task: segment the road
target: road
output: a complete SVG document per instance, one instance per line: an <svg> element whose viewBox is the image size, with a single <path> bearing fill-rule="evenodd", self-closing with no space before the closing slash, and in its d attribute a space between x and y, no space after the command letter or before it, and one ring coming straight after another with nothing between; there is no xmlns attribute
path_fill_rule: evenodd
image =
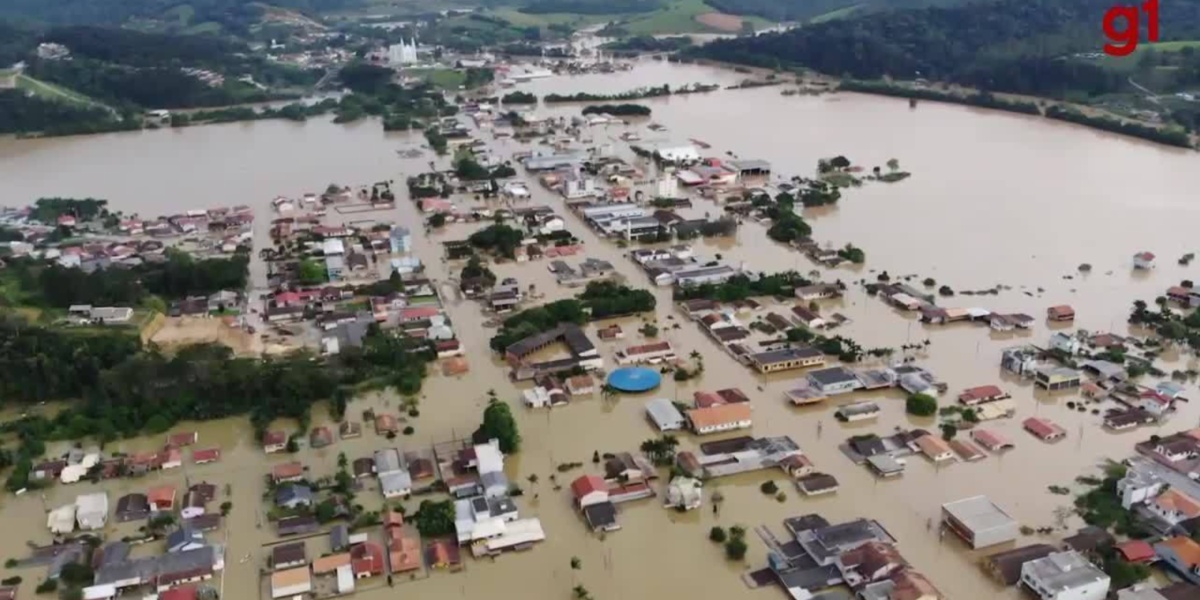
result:
<svg viewBox="0 0 1200 600"><path fill-rule="evenodd" d="M1131 85L1146 95L1146 99L1155 104L1160 104L1160 101L1157 95L1149 89L1139 84L1131 77L1127 78L1127 80Z"/></svg>

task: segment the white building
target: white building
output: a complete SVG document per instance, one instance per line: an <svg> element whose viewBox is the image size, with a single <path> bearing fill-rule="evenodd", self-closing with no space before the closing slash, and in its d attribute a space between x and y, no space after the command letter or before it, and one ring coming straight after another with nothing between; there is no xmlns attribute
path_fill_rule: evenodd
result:
<svg viewBox="0 0 1200 600"><path fill-rule="evenodd" d="M412 482L410 474L405 471L394 471L389 473L383 474L378 477L382 495L386 498L406 497L410 495L412 491Z"/></svg>
<svg viewBox="0 0 1200 600"><path fill-rule="evenodd" d="M74 531L76 518L76 505L72 504L68 504L53 510L48 513L47 520L47 528L54 534L66 534Z"/></svg>
<svg viewBox="0 0 1200 600"><path fill-rule="evenodd" d="M577 176L563 180L562 195L567 199L578 199L597 196L600 192L599 188L593 178L585 176Z"/></svg>
<svg viewBox="0 0 1200 600"><path fill-rule="evenodd" d="M691 145L682 145L684 146L662 147L656 149L656 154L662 161L677 164L688 164L700 161L699 152L695 146Z"/></svg>
<svg viewBox="0 0 1200 600"><path fill-rule="evenodd" d="M672 403L669 399L663 398L659 398L647 402L645 409L648 416L660 431L673 431L683 429L686 421L683 415Z"/></svg>
<svg viewBox="0 0 1200 600"><path fill-rule="evenodd" d="M406 65L418 63L417 47L415 38L407 42L402 40L401 43L390 45L387 52L387 58L389 63L395 65Z"/></svg>
<svg viewBox="0 0 1200 600"><path fill-rule="evenodd" d="M1158 495L1166 484L1159 476L1145 469L1130 468L1117 484L1117 492L1121 497L1121 507L1127 510L1132 509L1134 505L1143 503Z"/></svg>
<svg viewBox="0 0 1200 600"><path fill-rule="evenodd" d="M323 242L322 246L323 254L326 256L339 256L345 254L345 247L343 241L339 238L326 238Z"/></svg>
<svg viewBox="0 0 1200 600"><path fill-rule="evenodd" d="M1049 345L1051 349L1059 350L1070 355L1077 354L1082 348L1082 342L1076 337L1063 332L1057 332L1050 337L1049 341Z"/></svg>
<svg viewBox="0 0 1200 600"><path fill-rule="evenodd" d="M1103 600L1107 595L1110 584L1109 576L1092 564L1076 551L1053 553L1045 557L1023 563L1021 570L1021 583L1042 600Z"/></svg>
<svg viewBox="0 0 1200 600"><path fill-rule="evenodd" d="M676 178L669 176L662 176L657 179L655 185L655 197L660 198L679 198L679 186Z"/></svg>
<svg viewBox="0 0 1200 600"><path fill-rule="evenodd" d="M688 477L677 477L670 482L667 491L666 508L678 508L684 510L692 510L700 507L702 503L701 481Z"/></svg>
<svg viewBox="0 0 1200 600"><path fill-rule="evenodd" d="M106 525L109 511L109 505L107 495L105 491L77 496L75 504L75 514L76 520L81 530L94 530L101 529Z"/></svg>

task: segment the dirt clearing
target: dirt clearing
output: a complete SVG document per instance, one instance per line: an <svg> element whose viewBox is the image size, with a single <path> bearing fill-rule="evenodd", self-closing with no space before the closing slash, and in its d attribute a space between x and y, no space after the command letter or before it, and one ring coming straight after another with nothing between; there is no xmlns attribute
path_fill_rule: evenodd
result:
<svg viewBox="0 0 1200 600"><path fill-rule="evenodd" d="M733 15L716 12L708 12L695 17L696 21L706 26L719 31L728 32L740 32L743 25L743 21L740 17Z"/></svg>
<svg viewBox="0 0 1200 600"><path fill-rule="evenodd" d="M224 319L200 317L181 317L177 318L166 318L161 328L151 337L151 341L168 350L175 347L201 343L217 343L231 347L237 355L257 355L261 353L261 343L257 337L227 323Z"/></svg>

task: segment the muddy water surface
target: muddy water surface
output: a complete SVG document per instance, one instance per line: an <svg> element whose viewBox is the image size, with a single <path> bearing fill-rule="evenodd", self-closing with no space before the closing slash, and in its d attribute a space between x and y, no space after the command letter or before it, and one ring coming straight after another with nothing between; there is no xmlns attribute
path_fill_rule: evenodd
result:
<svg viewBox="0 0 1200 600"><path fill-rule="evenodd" d="M1028 526L1052 526L1054 509L1070 500L1047 492L1047 485L1065 485L1105 457L1123 457L1148 430L1116 435L1099 430L1099 417L1066 409L1074 394L1049 396L999 373L1000 349L1022 341L1043 342L1049 330L1040 323L1031 334L996 334L975 325L927 328L852 287L847 296L822 308L851 317L843 332L868 346L896 346L930 339L931 347L917 358L949 384L951 396L967 386L1001 382L1020 405L1017 419L991 424L1017 442L1017 449L1002 457L936 468L915 456L901 480L881 482L843 457L836 446L852 433L886 433L896 426L935 428L934 420L907 418L900 394L866 393L884 407L878 423L843 427L831 418L835 404L796 410L781 399L793 376L762 378L736 364L671 307L669 290L653 288L659 299L658 325L683 354L700 351L706 368L701 382L666 382L656 394L584 401L545 413L516 406L525 448L508 462L509 475L527 490L518 503L524 514L540 516L550 539L532 551L469 564L463 574L438 573L389 591L361 592L368 599L408 593L441 597L568 598L573 585L584 584L596 598L693 597L778 597L775 590L748 591L737 576L746 566L727 562L705 536L712 525L778 526L783 517L818 511L834 522L865 515L877 518L899 539L904 555L953 599L1017 598L987 582L973 564L978 555L928 526L942 502L985 493ZM640 131L644 138L677 143L696 137L713 145L710 153L768 159L780 175L810 174L818 158L841 153L868 167L896 158L915 176L901 183L849 190L836 208L809 213L818 240L836 245L852 242L868 252L866 266L822 271L825 280L873 279L877 271L933 277L957 290L1012 286L996 296L958 297L941 303L1041 315L1049 304L1072 303L1082 328L1121 331L1131 300L1152 298L1181 279L1196 279L1195 269L1175 266L1175 258L1191 250L1200 176L1192 154L1033 118L927 103L912 111L904 101L853 95L786 98L767 88L646 101L668 132ZM386 134L372 121L344 127L318 119L305 124L265 122L77 138L0 142L0 202L17 205L43 195L108 197L116 209L148 215L246 202L259 210L258 233L265 232L272 196L322 190L331 181L351 184L403 177L426 168L430 157L401 161L394 151L423 143L412 134ZM591 452L632 450L654 433L643 417L643 402L656 395L686 400L694 390L739 386L754 398L754 435L791 435L823 470L840 478L840 492L818 500L803 499L790 487L783 503L761 495L758 485L775 474L759 473L714 482L726 499L718 517L706 508L681 516L649 500L620 506L621 531L599 538L591 534L550 478L559 462L584 462L585 468L558 476L563 485L580 472L592 472ZM263 520L263 476L273 463L291 458L262 456L243 421L182 425L200 432L201 446L220 445L226 453L221 463L106 485L111 497L161 481L206 480L229 485L234 509L221 538L228 543L225 598L257 598L265 545L276 540ZM415 435L397 440L407 449L471 432L491 388L516 405L519 393L487 350L486 316L476 304L450 296L447 309L467 347L472 372L459 378L432 374L422 394ZM741 74L652 62L627 73L538 80L521 88L537 92L618 91L646 85L739 81ZM91 487L84 484L2 499L6 557L20 555L22 540L45 542L44 511ZM763 226L746 223L734 240L699 242L696 250L763 271L819 268L767 240ZM353 459L389 442L368 431L363 438L299 455L314 475L332 473L340 450ZM610 260L630 283L648 282L616 246L594 236L570 215L568 224L585 242L588 255ZM450 276L439 243L467 235L475 226L461 225L413 240L434 279ZM554 284L544 262L498 265L496 274L535 284L549 301L573 293ZM1019 419L1036 414L1056 419L1070 434L1059 444L1044 445L1019 430ZM1141 249L1157 253L1161 264L1151 273L1132 275L1130 256ZM351 405L353 419L367 406L397 411L398 398L375 394ZM420 232L418 214L403 200L395 210L372 218L400 220ZM1185 406L1163 432L1197 424L1200 407ZM601 343L606 353L639 340L637 319L626 320L624 343ZM114 448L129 451L157 447L160 437L122 442ZM534 199L566 214L560 201L533 184ZM765 547L752 538L747 565L762 565ZM616 139L624 127L593 128L591 137ZM323 539L309 542L310 556L326 551ZM695 210L717 213L717 205L698 199ZM359 495L365 506L379 506L376 492ZM542 109L553 114L572 114L579 106ZM129 535L131 525L113 526L109 535ZM504 154L524 147L508 142L496 145ZM1075 270L1082 261L1095 267L1083 278ZM314 425L326 419L324 407L316 407ZM582 570L570 570L571 556L582 559ZM27 569L26 580L40 579L40 570Z"/></svg>

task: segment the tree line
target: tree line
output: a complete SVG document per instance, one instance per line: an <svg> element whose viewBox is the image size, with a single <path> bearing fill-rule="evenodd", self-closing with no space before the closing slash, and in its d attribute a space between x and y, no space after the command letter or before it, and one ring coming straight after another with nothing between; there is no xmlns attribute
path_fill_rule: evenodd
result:
<svg viewBox="0 0 1200 600"><path fill-rule="evenodd" d="M87 272L83 270L25 258L11 259L3 277L16 282L27 304L46 307L64 308L80 304L104 306L139 306L152 295L167 300L181 299L197 295L207 295L223 290L244 290L247 284L248 257L242 255L226 258L195 259L184 252L168 250L164 262L149 262L129 267L114 267Z"/></svg>
<svg viewBox="0 0 1200 600"><path fill-rule="evenodd" d="M535 0L519 8L520 12L528 14L545 14L564 13L594 15L628 14L652 12L658 10L664 6L663 0Z"/></svg>
<svg viewBox="0 0 1200 600"><path fill-rule="evenodd" d="M366 335L363 348L347 348L327 360L305 353L265 359L234 356L229 348L217 345L195 345L168 356L153 346L143 346L136 334L114 330L73 330L32 326L13 316L0 315L0 394L10 402L29 403L51 400L70 400L73 407L52 417L29 417L3 425L3 430L16 433L22 441L16 468L9 481L9 490L25 487L31 461L44 452L44 441L95 438L102 443L146 433L162 433L181 420L207 420L248 414L257 433L263 433L274 419L285 417L299 420L306 429L312 403L339 395L344 400L336 405L345 411L346 390L390 386L410 395L420 391L427 363L435 357L427 342L388 335L375 327Z"/></svg>
<svg viewBox="0 0 1200 600"><path fill-rule="evenodd" d="M656 308L656 299L652 293L646 290L635 289L609 281L590 282L578 298L564 299L528 309L507 318L496 335L491 338L490 347L497 352L502 352L510 345L528 336L552 329L562 323L584 324L588 321L652 311Z"/></svg>
<svg viewBox="0 0 1200 600"><path fill-rule="evenodd" d="M1018 93L1050 97L1093 96L1113 92L1125 85L1123 74L1105 68L1101 62L1069 58L1075 53L1099 51L1094 22L1108 7L1103 0L1062 0L1050 8L1042 4L1011 0L871 13L858 18L834 19L781 33L723 40L690 50L687 55L770 68L806 67L830 75L869 80L926 78L963 84L989 91ZM1183 0L1162 6L1162 20L1172 24L1172 35L1184 38L1200 29L1200 0Z"/></svg>

